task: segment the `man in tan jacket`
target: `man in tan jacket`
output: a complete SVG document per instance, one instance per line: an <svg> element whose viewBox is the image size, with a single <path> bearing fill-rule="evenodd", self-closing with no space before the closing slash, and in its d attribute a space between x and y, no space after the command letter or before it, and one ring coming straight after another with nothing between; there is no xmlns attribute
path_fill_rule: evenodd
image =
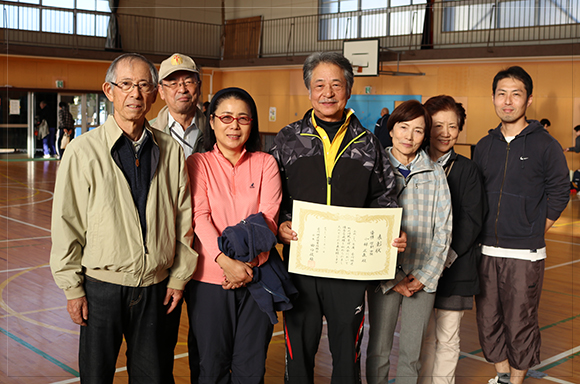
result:
<svg viewBox="0 0 580 384"><path fill-rule="evenodd" d="M57 174L52 215L52 244L50 264L56 284L64 291L71 320L80 325L79 370L82 383L112 383L119 349L124 336L127 343L127 364L131 383L161 384L172 383L173 355L166 341L169 315L181 303L184 287L194 272L197 262L197 254L191 247L193 237L191 197L183 149L166 134L151 128L144 118L156 97L158 72L149 60L138 54L124 54L116 59L109 68L103 88L105 95L114 105L114 115L109 117L105 124L77 138L69 144Z"/></svg>
<svg viewBox="0 0 580 384"><path fill-rule="evenodd" d="M203 133L206 123L206 115L197 107L201 93L201 80L199 68L190 57L176 53L162 62L159 73L160 79L158 88L161 98L166 102L166 106L162 108L157 117L150 122L151 126L171 135L182 146L186 158L194 152L204 152L203 145Z"/></svg>

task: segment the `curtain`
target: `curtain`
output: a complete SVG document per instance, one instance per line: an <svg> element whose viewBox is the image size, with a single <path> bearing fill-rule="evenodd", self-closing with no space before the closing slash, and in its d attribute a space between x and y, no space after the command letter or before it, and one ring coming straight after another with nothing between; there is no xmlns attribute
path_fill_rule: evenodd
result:
<svg viewBox="0 0 580 384"><path fill-rule="evenodd" d="M118 19L117 16L117 11L119 6L120 0L108 0L110 9L112 13L110 17L108 26L106 43L105 45L105 49L112 50L122 50L121 36L120 36Z"/></svg>
<svg viewBox="0 0 580 384"><path fill-rule="evenodd" d="M421 44L421 49L433 49L433 16L434 4L435 0L427 0L425 16Z"/></svg>

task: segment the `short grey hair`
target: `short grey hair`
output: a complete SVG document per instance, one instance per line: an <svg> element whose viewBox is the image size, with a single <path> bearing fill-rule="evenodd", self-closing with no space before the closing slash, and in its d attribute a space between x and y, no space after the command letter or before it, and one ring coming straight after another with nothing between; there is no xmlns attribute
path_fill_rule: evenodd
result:
<svg viewBox="0 0 580 384"><path fill-rule="evenodd" d="M352 65L348 59L340 53L336 52L315 52L306 59L303 66L303 77L305 85L309 92L311 91L310 87L312 78L312 74L314 70L319 64L324 63L334 64L343 70L344 75L347 85L348 94L350 95L351 93L354 81L354 75Z"/></svg>
<svg viewBox="0 0 580 384"><path fill-rule="evenodd" d="M112 83L117 81L116 76L116 71L118 64L122 61L127 60L130 62L137 60L141 61L148 65L150 72L151 80L152 84L157 84L159 81L159 75L157 70L153 63L142 55L135 53L125 53L125 54L118 56L111 64L107 71L105 81L108 83Z"/></svg>

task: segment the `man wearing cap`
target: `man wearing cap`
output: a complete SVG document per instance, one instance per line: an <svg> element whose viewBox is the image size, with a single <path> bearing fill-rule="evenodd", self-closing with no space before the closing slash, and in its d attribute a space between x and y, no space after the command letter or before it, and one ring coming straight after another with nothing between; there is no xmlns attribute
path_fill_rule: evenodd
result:
<svg viewBox="0 0 580 384"><path fill-rule="evenodd" d="M150 122L151 126L170 135L179 142L183 149L186 158L194 152L203 152L203 132L206 122L206 118L202 111L197 106L201 92L201 81L199 68L190 57L176 53L162 62L159 71L160 79L158 88L160 97L166 102L166 106L162 108L157 117Z"/></svg>

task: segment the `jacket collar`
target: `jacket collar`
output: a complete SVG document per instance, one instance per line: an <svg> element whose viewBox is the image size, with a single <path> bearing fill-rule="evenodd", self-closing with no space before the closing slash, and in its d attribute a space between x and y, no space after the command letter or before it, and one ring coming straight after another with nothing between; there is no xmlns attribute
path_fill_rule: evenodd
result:
<svg viewBox="0 0 580 384"><path fill-rule="evenodd" d="M525 120L528 124L516 137L516 138L529 135L530 134L544 129L542 125L536 120ZM503 139L504 137L501 130L502 124L501 122L496 128L489 131L489 134L496 138Z"/></svg>
<svg viewBox="0 0 580 384"><path fill-rule="evenodd" d="M114 146L123 134L123 132L114 119L113 115L109 115L104 125L105 130L107 139L107 145L110 152ZM158 145L155 135L149 124L147 120L145 120L144 125L144 129L147 130L149 135L157 147Z"/></svg>
<svg viewBox="0 0 580 384"><path fill-rule="evenodd" d="M302 120L299 133L301 133L317 135L317 132L312 121L312 113L313 109L309 109L305 114ZM365 130L352 109L346 109L344 110L347 112L351 110L352 112L349 118L351 120L349 121L347 133L350 129L353 133L353 137L364 132Z"/></svg>

